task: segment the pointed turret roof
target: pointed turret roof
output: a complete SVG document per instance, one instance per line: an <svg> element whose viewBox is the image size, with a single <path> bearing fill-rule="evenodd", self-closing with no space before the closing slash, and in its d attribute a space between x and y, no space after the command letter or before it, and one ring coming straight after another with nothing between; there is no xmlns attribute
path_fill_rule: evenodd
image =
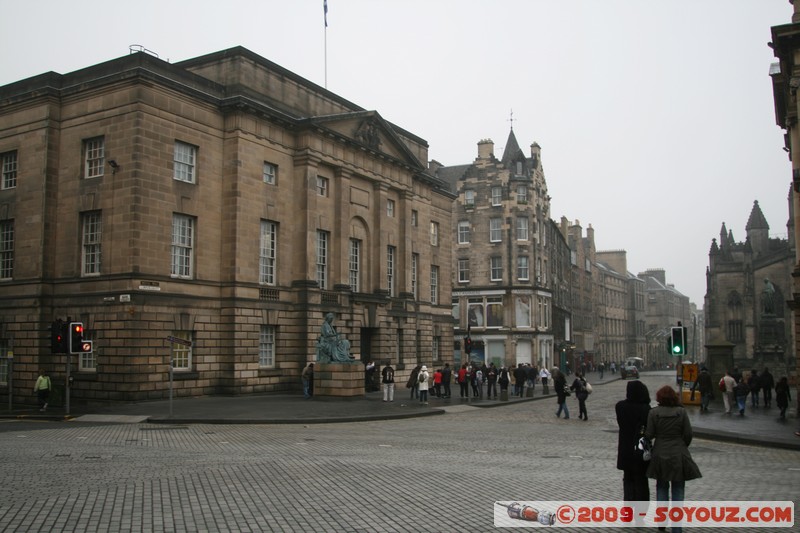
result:
<svg viewBox="0 0 800 533"><path fill-rule="evenodd" d="M516 138L512 126L504 150L502 158L502 163L505 167L512 162L525 159L525 155L520 148Z"/></svg>
<svg viewBox="0 0 800 533"><path fill-rule="evenodd" d="M748 231L752 229L754 230L759 229L765 230L769 230L769 225L766 220L760 208L757 200L756 199L745 229Z"/></svg>

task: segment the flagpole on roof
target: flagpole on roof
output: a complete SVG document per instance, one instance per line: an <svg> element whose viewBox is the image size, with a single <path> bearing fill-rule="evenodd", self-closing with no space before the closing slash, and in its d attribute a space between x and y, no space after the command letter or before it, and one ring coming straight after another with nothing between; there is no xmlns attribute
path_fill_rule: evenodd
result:
<svg viewBox="0 0 800 533"><path fill-rule="evenodd" d="M327 0L323 0L324 18L324 66L324 85L327 90L327 26L328 28L327 17L328 9Z"/></svg>

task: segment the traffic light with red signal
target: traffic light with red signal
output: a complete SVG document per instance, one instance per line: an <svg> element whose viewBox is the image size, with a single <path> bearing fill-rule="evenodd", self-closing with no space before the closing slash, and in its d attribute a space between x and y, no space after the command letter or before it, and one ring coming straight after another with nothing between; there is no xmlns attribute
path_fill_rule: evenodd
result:
<svg viewBox="0 0 800 533"><path fill-rule="evenodd" d="M84 328L83 324L79 322L71 322L69 325L69 343L70 349L69 353L74 354L87 353L92 351L92 341L83 340Z"/></svg>
<svg viewBox="0 0 800 533"><path fill-rule="evenodd" d="M56 354L64 354L68 353L68 324L59 319L52 322L51 327L51 353Z"/></svg>

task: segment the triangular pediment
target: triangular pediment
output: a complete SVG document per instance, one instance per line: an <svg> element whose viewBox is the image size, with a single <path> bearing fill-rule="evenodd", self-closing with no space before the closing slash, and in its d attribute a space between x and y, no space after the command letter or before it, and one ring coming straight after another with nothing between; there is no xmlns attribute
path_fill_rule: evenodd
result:
<svg viewBox="0 0 800 533"><path fill-rule="evenodd" d="M311 126L324 129L338 137L355 144L362 148L397 160L416 169L426 169L424 162L419 161L399 136L391 125L375 111L359 111L348 113L309 118L306 122Z"/></svg>

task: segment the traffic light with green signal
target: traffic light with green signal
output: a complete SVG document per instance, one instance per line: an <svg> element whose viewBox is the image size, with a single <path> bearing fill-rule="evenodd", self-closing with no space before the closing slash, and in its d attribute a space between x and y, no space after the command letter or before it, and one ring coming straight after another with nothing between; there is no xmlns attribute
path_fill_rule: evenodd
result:
<svg viewBox="0 0 800 533"><path fill-rule="evenodd" d="M682 356L687 354L686 345L686 328L682 326L671 327L671 354L674 356Z"/></svg>

